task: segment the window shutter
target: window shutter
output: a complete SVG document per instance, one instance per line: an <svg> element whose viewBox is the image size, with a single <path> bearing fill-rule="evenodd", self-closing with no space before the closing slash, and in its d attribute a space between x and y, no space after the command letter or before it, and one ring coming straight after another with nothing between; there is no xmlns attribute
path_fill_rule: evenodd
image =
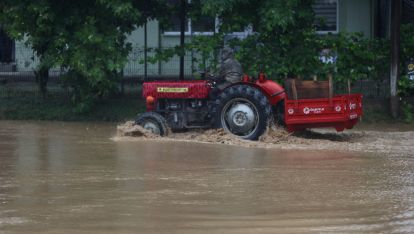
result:
<svg viewBox="0 0 414 234"><path fill-rule="evenodd" d="M316 27L318 31L337 31L337 7L338 1L336 0L316 0L313 6L316 18Z"/></svg>

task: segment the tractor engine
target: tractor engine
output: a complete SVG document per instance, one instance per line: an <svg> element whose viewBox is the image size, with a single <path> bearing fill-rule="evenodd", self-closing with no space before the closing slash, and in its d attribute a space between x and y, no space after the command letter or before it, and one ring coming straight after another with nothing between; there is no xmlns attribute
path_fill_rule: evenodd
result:
<svg viewBox="0 0 414 234"><path fill-rule="evenodd" d="M211 87L207 81L200 80L202 81L168 81L146 82L143 86L143 96L147 101L147 111L155 111L165 119L165 121L169 128L176 130L190 128L206 128L211 127L211 123L209 111L209 94Z"/></svg>
<svg viewBox="0 0 414 234"><path fill-rule="evenodd" d="M171 129L176 130L188 128L205 128L210 127L209 115L208 106L208 101L205 99L159 99L157 105L156 109L160 114L164 116L168 124Z"/></svg>

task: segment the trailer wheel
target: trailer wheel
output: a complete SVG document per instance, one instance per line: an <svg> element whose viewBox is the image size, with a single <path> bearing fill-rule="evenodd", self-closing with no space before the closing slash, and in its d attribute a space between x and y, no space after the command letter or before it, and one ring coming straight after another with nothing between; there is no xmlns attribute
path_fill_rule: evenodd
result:
<svg viewBox="0 0 414 234"><path fill-rule="evenodd" d="M257 140L265 131L271 116L271 107L268 100L262 92L253 87L246 85L236 85L228 88L223 91L215 102L214 123L215 127L221 127L226 131L245 139L252 140Z"/></svg>
<svg viewBox="0 0 414 234"><path fill-rule="evenodd" d="M146 129L150 131L154 134L162 136L166 136L168 133L168 129L166 121L164 117L159 114L155 112L145 112L147 113L140 114L137 118L135 122L135 124L139 125Z"/></svg>

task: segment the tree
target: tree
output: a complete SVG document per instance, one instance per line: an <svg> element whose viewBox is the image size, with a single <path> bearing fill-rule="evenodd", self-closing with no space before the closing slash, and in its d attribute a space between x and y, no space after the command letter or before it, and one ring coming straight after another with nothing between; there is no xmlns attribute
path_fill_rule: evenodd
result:
<svg viewBox="0 0 414 234"><path fill-rule="evenodd" d="M317 36L315 32L314 24L315 18L312 6L313 0L225 0L223 1L213 0L200 1L202 13L220 17L221 22L219 32L224 38L227 33L237 31L243 31L247 27L251 27L255 32L243 40L234 40L230 43L235 47L240 48L237 55L247 73L254 74L261 70L273 77L281 77L301 75L309 75L316 70L314 69L319 62L318 57L319 47L316 43ZM215 38L214 41L220 41Z"/></svg>
<svg viewBox="0 0 414 234"><path fill-rule="evenodd" d="M390 74L390 108L391 114L393 118L397 118L399 113L399 98L397 94L397 87L399 76L399 68L400 46L400 33L402 4L402 0L395 0L391 2L391 21L390 25L391 29L391 59L390 64L391 62L390 69L391 67Z"/></svg>
<svg viewBox="0 0 414 234"><path fill-rule="evenodd" d="M36 79L43 97L45 97L47 91L46 86L49 76L49 68L54 65L54 61L48 55L51 48L51 44L56 38L53 21L57 18L55 13L51 9L49 1L8 0L5 0L0 6L0 22L5 28L13 39L20 40L25 40L26 45L30 45L39 59L39 63L35 71Z"/></svg>
<svg viewBox="0 0 414 234"><path fill-rule="evenodd" d="M126 41L127 34L151 19L161 15L165 15L165 4L162 0L142 1L127 0L123 1L109 0L101 0L87 1L75 0L71 1L47 0L32 1L28 0L6 0L1 6L1 22L15 39L24 39L33 49L40 60L36 74L41 80L40 84L44 88L47 81L46 70L52 67L60 67L66 71L65 81L73 90L73 100L78 104L79 110L86 110L97 98L106 96L114 90L116 86L115 82L124 66L131 47Z"/></svg>
<svg viewBox="0 0 414 234"><path fill-rule="evenodd" d="M252 28L253 33L243 40L231 40L230 44L239 49L237 55L246 73L253 75L260 71L266 72L271 78L300 77L308 77L314 75L320 75L324 76L329 73L335 73L334 79L345 84L348 79L354 80L364 77L378 77L387 67L384 62L388 56L389 48L383 48L384 41L379 39L368 39L360 33L344 33L321 35L316 34L315 21L323 24L324 20L316 18L312 6L314 0L203 0L192 1L192 3L201 5L191 10L201 9L202 13L220 17L221 22L219 34L209 39L201 38L195 38L193 47L200 48L199 50L206 54L205 50L221 46L227 34L236 31L242 31L247 27ZM322 50L326 56L336 57L336 63L324 64L320 60ZM223 37L219 41L217 37ZM205 46L206 42L210 46Z"/></svg>

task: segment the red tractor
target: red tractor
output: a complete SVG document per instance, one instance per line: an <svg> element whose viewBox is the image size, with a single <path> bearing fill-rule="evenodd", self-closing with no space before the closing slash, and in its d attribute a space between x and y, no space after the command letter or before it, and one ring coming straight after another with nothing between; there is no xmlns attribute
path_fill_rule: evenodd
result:
<svg viewBox="0 0 414 234"><path fill-rule="evenodd" d="M358 121L362 115L362 94L349 94L325 97L297 98L302 95L301 89L297 89L299 81L289 83L288 92L280 85L273 81L266 79L265 75L261 73L257 78L252 78L245 75L240 82L234 83L223 89L218 90L218 94L211 95L217 91L214 80L161 81L143 82L143 96L146 101L147 112L138 116L135 123L140 125L156 134L163 136L167 134L169 128L174 131L179 130L201 128L222 128L228 132L244 139L257 140L265 131L270 121L275 120L286 126L287 131L296 131L318 127L333 127L338 131L353 127ZM324 93L320 84L326 84L320 81L309 81L319 85L310 88L318 95Z"/></svg>

